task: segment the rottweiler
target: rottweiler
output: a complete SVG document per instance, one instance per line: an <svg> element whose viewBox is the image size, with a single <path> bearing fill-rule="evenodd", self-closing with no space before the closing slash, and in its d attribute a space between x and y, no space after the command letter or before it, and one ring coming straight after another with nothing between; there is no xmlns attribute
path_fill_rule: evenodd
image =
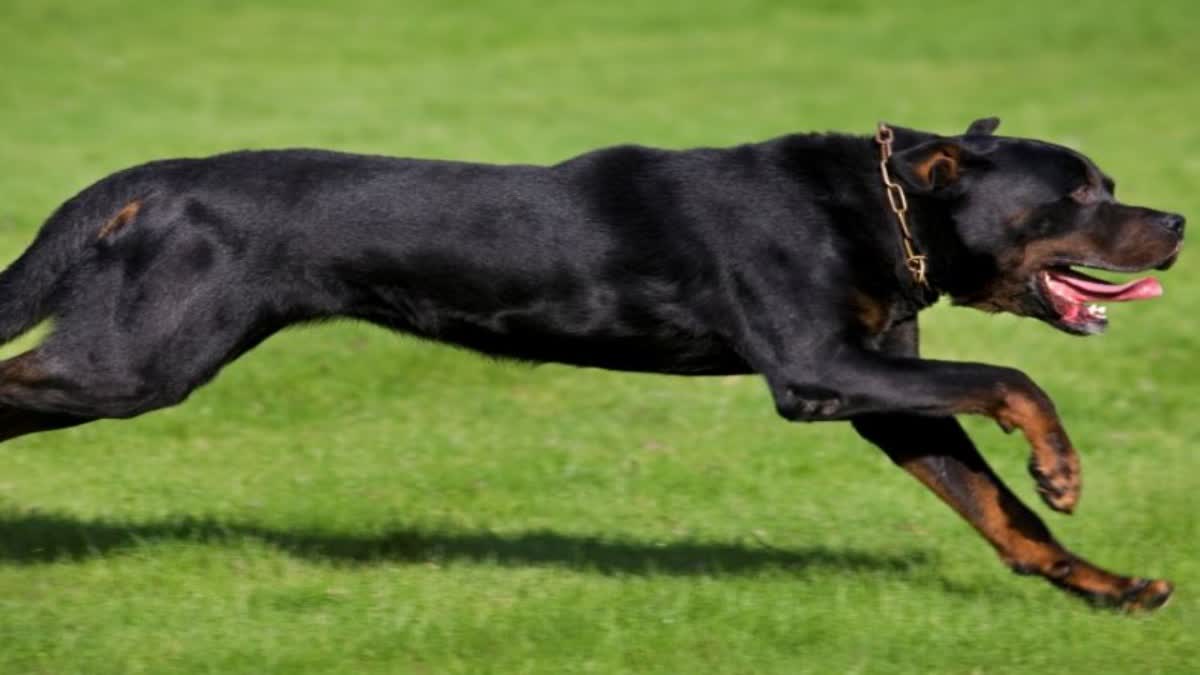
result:
<svg viewBox="0 0 1200 675"><path fill-rule="evenodd" d="M845 420L965 518L1016 572L1038 575L1098 603L1129 609L1154 609L1170 598L1171 583L1108 573L1067 550L994 474L953 416L988 415L1007 430L1020 429L1032 447L1030 468L1041 496L1056 511L1071 512L1080 494L1079 460L1050 398L1026 374L1012 368L924 359L918 355L918 313L945 295L958 305L1037 318L1067 333L1091 336L1108 326L1103 303L1153 297L1162 291L1153 277L1118 284L1084 274L1079 267L1122 272L1169 268L1181 251L1183 216L1117 202L1114 181L1081 153L1048 142L995 135L998 119L987 117L952 137L883 124L871 135L795 134L737 147L670 150L630 145L601 149L549 166L484 164L357 155L309 149L253 151L153 162L111 174L64 203L44 224L30 247L0 275L0 341L9 341L47 318L54 327L38 347L0 363L0 440L107 418L127 418L179 403L229 363L287 325L338 318L356 319L503 358L678 375L760 374L781 417L795 421Z"/></svg>

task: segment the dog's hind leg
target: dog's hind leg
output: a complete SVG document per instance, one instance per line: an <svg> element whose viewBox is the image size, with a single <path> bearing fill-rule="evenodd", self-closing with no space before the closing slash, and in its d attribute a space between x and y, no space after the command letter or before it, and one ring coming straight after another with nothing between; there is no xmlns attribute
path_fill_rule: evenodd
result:
<svg viewBox="0 0 1200 675"><path fill-rule="evenodd" d="M1058 543L1043 522L1005 486L986 463L957 421L948 417L926 417L898 414L863 415L853 420L854 427L863 437L880 447L896 463L928 487L972 525L995 549L1004 562L1018 573L1039 575L1060 587L1097 603L1127 609L1151 610L1163 606L1174 589L1168 581L1132 578L1108 572L1073 554Z"/></svg>
<svg viewBox="0 0 1200 675"><path fill-rule="evenodd" d="M49 386L51 381L43 378L33 365L33 352L27 352L21 356L0 362L0 398L5 403L0 403L0 442L32 433L61 429L79 425L96 419L96 415L74 414L53 410L58 407L53 399L62 397L52 394L53 388ZM44 407L45 409L30 408L29 405Z"/></svg>
<svg viewBox="0 0 1200 675"><path fill-rule="evenodd" d="M8 340L49 317L54 327L39 347L0 363L0 440L32 432L66 427L100 418L127 418L179 403L231 361L289 323L330 315L336 304L321 282L310 279L302 256L290 255L277 238L248 236L245 204L229 203L226 193L182 193L148 174L135 181L127 176L84 192L50 217L32 246L0 275L0 343ZM111 200L116 193L141 195L131 201Z"/></svg>
<svg viewBox="0 0 1200 675"><path fill-rule="evenodd" d="M46 349L38 348L0 362L0 441L32 433L76 426L99 418L132 416L137 413L142 400L129 388L97 386L98 380L88 376L85 369L75 367L72 360L55 358Z"/></svg>
<svg viewBox="0 0 1200 675"><path fill-rule="evenodd" d="M8 407L0 408L0 442L33 433L67 428L83 424L94 420L94 418L84 417L58 413L49 413Z"/></svg>
<svg viewBox="0 0 1200 675"><path fill-rule="evenodd" d="M93 279L56 314L54 329L40 346L0 363L0 441L27 433L66 427L101 418L128 418L182 402L192 391L212 378L220 369L286 323L263 310L252 290L217 279L180 278L164 272L141 279L136 287L110 292L112 285Z"/></svg>
<svg viewBox="0 0 1200 675"><path fill-rule="evenodd" d="M63 349L52 342L0 363L0 442L31 433L65 428L104 418L128 418L181 402L193 390L209 379L220 367L240 353L228 340L215 345L226 349L172 354L168 345L157 345L151 355L135 359L125 352L88 352Z"/></svg>

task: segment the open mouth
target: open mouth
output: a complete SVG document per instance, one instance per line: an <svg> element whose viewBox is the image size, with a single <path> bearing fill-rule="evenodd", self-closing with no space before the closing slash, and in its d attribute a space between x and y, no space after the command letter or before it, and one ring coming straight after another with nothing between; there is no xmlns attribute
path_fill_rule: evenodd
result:
<svg viewBox="0 0 1200 675"><path fill-rule="evenodd" d="M1107 326L1107 307L1099 303L1124 302L1154 298L1162 295L1163 289L1158 280L1152 277L1141 278L1123 283L1113 283L1087 275L1065 266L1048 268L1040 272L1038 276L1042 293L1052 306L1058 317L1054 322L1067 331L1084 335L1101 333Z"/></svg>

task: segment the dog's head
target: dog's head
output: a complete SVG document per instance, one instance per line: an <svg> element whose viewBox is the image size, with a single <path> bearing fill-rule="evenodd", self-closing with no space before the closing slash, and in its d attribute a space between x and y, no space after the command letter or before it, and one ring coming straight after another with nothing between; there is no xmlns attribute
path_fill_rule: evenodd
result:
<svg viewBox="0 0 1200 675"><path fill-rule="evenodd" d="M1106 310L1100 303L1157 297L1163 290L1156 279L1146 278L1116 284L1076 271L1077 266L1123 273L1170 267L1181 249L1185 221L1181 215L1121 203L1115 199L1115 183L1085 156L1070 149L1037 140L994 136L999 120L990 118L973 122L964 135L923 140L894 154L889 166L916 206L921 243L927 248L935 282L959 304L1038 318L1064 331L1083 335L1101 333L1107 325ZM928 223L920 222L922 214L935 214Z"/></svg>

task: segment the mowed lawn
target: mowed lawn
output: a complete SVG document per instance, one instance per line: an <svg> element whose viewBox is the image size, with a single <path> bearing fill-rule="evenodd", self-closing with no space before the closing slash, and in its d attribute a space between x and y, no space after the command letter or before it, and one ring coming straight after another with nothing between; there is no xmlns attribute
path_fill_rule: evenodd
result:
<svg viewBox="0 0 1200 675"><path fill-rule="evenodd" d="M349 323L294 330L270 340L176 410L11 441L0 448L0 671L15 673L1144 673L1190 673L1200 667L1200 556L1196 516L1200 481L1195 393L1200 271L1186 253L1154 303L1112 307L1110 334L1082 341L1033 322L938 306L923 318L926 355L1021 366L1053 395L1084 458L1084 500L1072 518L1038 508L1068 547L1117 571L1171 578L1180 587L1172 604L1154 616L1128 617L1092 609L1039 581L1013 576L958 517L843 425L789 425L778 418L758 378L687 379L505 364ZM731 144L801 130L871 131L876 119L952 133L980 115L1000 115L1003 133L1047 138L1080 147L1117 179L1122 198L1200 217L1200 46L1196 3L908 3L818 2L474 3L5 0L0 7L0 259L13 259L57 203L106 173L147 159L251 147L318 146L357 151L509 162L552 162L600 145L631 141L673 147ZM975 439L1020 495L1034 503L1022 439L970 419Z"/></svg>

